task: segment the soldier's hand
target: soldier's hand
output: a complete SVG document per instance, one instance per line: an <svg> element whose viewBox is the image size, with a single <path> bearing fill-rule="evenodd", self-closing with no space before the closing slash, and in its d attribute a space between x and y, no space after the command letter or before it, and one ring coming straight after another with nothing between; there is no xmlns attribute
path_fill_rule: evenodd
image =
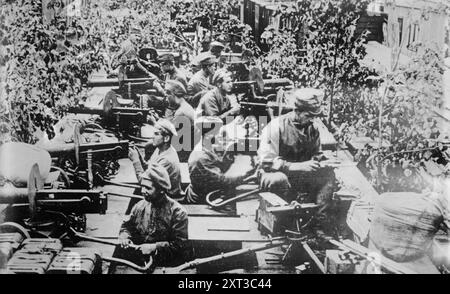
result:
<svg viewBox="0 0 450 294"><path fill-rule="evenodd" d="M156 252L156 244L143 244L138 246L139 250L141 251L143 255L147 255L152 254L155 250Z"/></svg>
<svg viewBox="0 0 450 294"><path fill-rule="evenodd" d="M318 161L314 160L311 160L300 163L302 164L302 170L306 172L310 172L317 171L320 167L320 163Z"/></svg>
<svg viewBox="0 0 450 294"><path fill-rule="evenodd" d="M229 114L232 115L234 115L239 114L240 110L240 104L235 105L232 109L231 109Z"/></svg>
<svg viewBox="0 0 450 294"><path fill-rule="evenodd" d="M133 242L129 239L129 235L124 233L122 233L121 235L120 233L118 240L119 238L119 243L120 247L125 249L133 245Z"/></svg>
<svg viewBox="0 0 450 294"><path fill-rule="evenodd" d="M128 156L131 161L134 162L139 161L139 156L138 151L134 148L129 148Z"/></svg>

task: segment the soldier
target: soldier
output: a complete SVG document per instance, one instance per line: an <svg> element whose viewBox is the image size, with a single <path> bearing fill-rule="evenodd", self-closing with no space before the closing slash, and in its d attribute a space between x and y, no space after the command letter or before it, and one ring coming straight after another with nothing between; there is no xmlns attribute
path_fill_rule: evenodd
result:
<svg viewBox="0 0 450 294"><path fill-rule="evenodd" d="M182 83L185 89L187 89L188 85L186 75L179 69L175 67L173 54L167 53L168 54L161 55L158 59L160 62L161 68L163 73L165 77L164 81L171 80L176 80Z"/></svg>
<svg viewBox="0 0 450 294"><path fill-rule="evenodd" d="M119 51L114 57L111 63L111 66L113 70L120 66L123 68L119 69L119 74L124 74L128 78L132 78L139 77L143 74L156 79L156 76L146 69L139 57L138 52L142 38L140 29L135 27L130 29L130 33L129 38L122 43Z"/></svg>
<svg viewBox="0 0 450 294"><path fill-rule="evenodd" d="M225 144L217 138L222 122L218 117L202 117L196 121L196 127L201 130L202 140L195 147L188 160L188 166L190 175L191 183L186 192L186 202L199 204L204 203L207 195L211 192L219 189L223 191L233 191L235 187L243 183L244 179L253 174L253 170L244 171L240 174L230 175L225 173L234 161L234 157L231 151L234 146L231 144Z"/></svg>
<svg viewBox="0 0 450 294"><path fill-rule="evenodd" d="M138 180L140 181L146 167L154 163L160 164L165 168L169 175L171 186L167 192L168 196L176 199L180 197L181 189L181 184L180 163L178 155L176 151L171 144L172 137L177 135L176 129L172 123L166 119L160 119L155 125L154 135L152 144L156 148L149 160L146 164L142 162L142 158L136 149L130 149L129 157L133 164Z"/></svg>
<svg viewBox="0 0 450 294"><path fill-rule="evenodd" d="M223 50L224 50L225 46L221 43L217 41L212 41L210 45L210 49L209 52L217 58L219 59Z"/></svg>
<svg viewBox="0 0 450 294"><path fill-rule="evenodd" d="M314 118L321 114L321 104L324 94L322 90L307 88L293 90L291 99L295 106L295 111L286 114L272 120L262 131L258 155L261 168L261 175L260 184L261 188L278 194L287 200L296 200L298 192L306 192L310 196L321 198L326 197L335 178L328 168L321 168L319 160L322 159L319 129L313 122ZM317 202L317 199L308 199L308 202Z"/></svg>
<svg viewBox="0 0 450 294"><path fill-rule="evenodd" d="M218 116L223 122L229 116L233 116L239 114L240 106L237 102L233 107L228 96L231 92L233 86L231 78L231 73L223 69L219 69L214 75L212 81L215 88L206 93L201 99L196 112L198 116Z"/></svg>
<svg viewBox="0 0 450 294"><path fill-rule="evenodd" d="M210 82L210 80L214 74L216 70L216 66L217 60L213 55L208 54L203 57L199 62L201 67L201 70L194 74L190 80L188 84L188 88L187 89L188 93L191 97L189 98L188 102L191 106L195 108L197 107L201 97L209 90L213 89L213 85Z"/></svg>
<svg viewBox="0 0 450 294"><path fill-rule="evenodd" d="M167 193L171 188L169 176L165 168L157 164L151 164L147 170L142 176L141 183L143 199L134 206L128 219L124 221L121 227L119 235L120 247L115 250L114 257L127 259L135 263L140 264L147 259L145 256L152 255L155 266L175 266L184 263L189 257L190 252L187 245L188 231L188 217L185 208L177 202L168 197ZM137 245L140 252L132 251L128 249L133 244Z"/></svg>
<svg viewBox="0 0 450 294"><path fill-rule="evenodd" d="M194 116L195 112L191 105L189 105L185 100L186 90L180 81L173 80L168 80L165 87L166 95L168 102L168 106L165 113L165 118L171 121L174 125L177 131L178 135L172 138L172 144L178 152L179 157L182 162L186 162L195 143L194 136Z"/></svg>
<svg viewBox="0 0 450 294"><path fill-rule="evenodd" d="M187 118L192 126L194 122L194 110L191 105L186 102L185 98L187 94L186 89L180 81L176 80L167 80L165 86L165 90L168 101L168 106L165 114L165 118L170 120L176 125L177 118L183 117Z"/></svg>

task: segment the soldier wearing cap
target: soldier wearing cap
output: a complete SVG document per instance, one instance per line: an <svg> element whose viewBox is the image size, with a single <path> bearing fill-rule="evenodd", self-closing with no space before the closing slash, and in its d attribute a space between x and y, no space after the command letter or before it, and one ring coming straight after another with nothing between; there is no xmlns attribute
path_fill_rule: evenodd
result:
<svg viewBox="0 0 450 294"><path fill-rule="evenodd" d="M129 38L124 41L120 46L120 49L118 53L114 56L112 64L113 70L123 62L127 60L131 60L137 58L138 56L138 52L140 36L140 30L135 27L131 27L130 30Z"/></svg>
<svg viewBox="0 0 450 294"><path fill-rule="evenodd" d="M177 132L174 125L166 119L160 119L155 125L152 144L156 148L147 163L143 162L138 150L130 148L129 157L133 164L138 180L141 180L141 177L144 173L145 168L154 163L159 164L165 168L169 175L171 186L167 192L169 196L176 199L180 197L181 189L180 161L177 152L171 144L172 138L177 135Z"/></svg>
<svg viewBox="0 0 450 294"><path fill-rule="evenodd" d="M319 130L313 121L321 112L321 105L324 94L321 90L308 88L293 90L288 97L296 110L273 119L262 131L258 155L261 168L261 188L275 193L289 200L296 200L299 191L322 197L328 191L322 190L328 186L329 175L325 175L328 171L320 167L319 161L321 150L320 135ZM317 199L307 199L317 203Z"/></svg>
<svg viewBox="0 0 450 294"><path fill-rule="evenodd" d="M171 121L174 125L177 131L178 135L172 138L172 143L178 152L179 157L181 161L185 162L193 148L195 143L194 138L194 118L195 112L191 105L188 104L185 99L187 93L185 88L179 81L173 80L167 80L165 86L165 90L168 101L168 106L165 112L165 118Z"/></svg>
<svg viewBox="0 0 450 294"><path fill-rule="evenodd" d="M202 117L195 121L196 128L200 129L201 135L201 140L195 147L188 160L188 165L191 183L186 192L186 203L204 204L207 194L218 189L226 192L233 191L238 185L242 184L244 179L253 174L253 170L246 171L242 169L241 174L232 174L226 173L234 161L233 148L235 147L233 143L228 144L220 139L218 135L223 124L222 120L216 117Z"/></svg>
<svg viewBox="0 0 450 294"><path fill-rule="evenodd" d="M152 255L155 266L176 266L186 261L189 257L188 240L188 218L187 213L184 207L174 200L167 196L167 192L171 189L171 185L169 175L164 167L158 164L151 164L147 170L142 176L141 183L143 200L139 201L133 208L128 218L123 223L120 230L119 237L120 246L116 250L114 256L127 259L138 264L142 264L147 259L146 255ZM129 248L131 244L138 245L139 252L134 251Z"/></svg>
<svg viewBox="0 0 450 294"><path fill-rule="evenodd" d="M209 52L217 58L220 58L222 52L225 47L223 44L217 41L214 41L210 43L210 48Z"/></svg>
<svg viewBox="0 0 450 294"><path fill-rule="evenodd" d="M240 108L239 104L233 105L232 107L230 100L228 96L231 92L233 86L231 77L231 73L223 69L221 69L216 71L213 77L212 81L215 88L209 91L202 97L198 106L196 112L198 116L216 116L225 121L226 117L230 116L234 116L239 114Z"/></svg>
<svg viewBox="0 0 450 294"><path fill-rule="evenodd" d="M200 99L208 90L213 89L213 85L209 82L216 70L217 59L212 55L206 54L199 61L200 67L201 65L201 70L194 74L190 80L187 87L188 94L192 97L187 101L195 108L196 108Z"/></svg>
<svg viewBox="0 0 450 294"><path fill-rule="evenodd" d="M185 89L187 89L188 85L186 75L182 72L175 66L175 62L173 54L169 53L160 56L158 59L160 63L162 72L163 72L166 81L169 80L176 80L182 83Z"/></svg>
<svg viewBox="0 0 450 294"><path fill-rule="evenodd" d="M119 69L119 72L123 70L127 78L140 77L142 73L150 77L157 78L155 75L145 68L143 60L139 58L139 54L138 54L142 38L140 29L136 27L132 27L130 30L129 38L121 44L119 52L112 58L111 66L113 70L120 66L125 67L125 70Z"/></svg>
<svg viewBox="0 0 450 294"><path fill-rule="evenodd" d="M165 90L168 101L168 106L165 113L165 118L171 120L176 126L177 124L175 122L182 117L186 118L189 122L192 127L194 123L194 110L191 105L186 102L185 98L187 94L186 88L184 86L180 81L176 80L167 80L165 86Z"/></svg>

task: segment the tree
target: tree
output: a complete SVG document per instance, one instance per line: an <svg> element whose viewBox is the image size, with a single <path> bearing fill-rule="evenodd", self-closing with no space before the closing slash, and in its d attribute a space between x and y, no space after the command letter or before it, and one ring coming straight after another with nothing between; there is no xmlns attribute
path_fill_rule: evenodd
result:
<svg viewBox="0 0 450 294"><path fill-rule="evenodd" d="M229 1L209 0L192 0L188 1L171 1L170 6L171 18L173 22L172 30L179 36L182 32L189 31L194 32L198 25L208 31L210 38L227 43L233 48L235 52L245 49L250 49L254 51L259 51L251 33L251 29L248 25L241 23L237 16L240 8L240 3L236 0ZM196 47L192 45L191 48Z"/></svg>
<svg viewBox="0 0 450 294"><path fill-rule="evenodd" d="M270 50L260 61L266 74L279 77L286 77L292 80L298 87L317 87L325 90L332 109L334 100L344 100L353 95L359 96L361 87L373 86L366 78L372 74L370 70L360 65L360 61L364 58L366 52L364 47L366 34L356 35L355 31L358 19L364 14L367 7L368 1L343 0L343 1L315 0L296 1L296 5L281 7L277 12L282 24L281 28L269 26L261 36L269 46Z"/></svg>
<svg viewBox="0 0 450 294"><path fill-rule="evenodd" d="M48 23L44 22L42 11L42 0L24 0L20 5L14 4L4 7L8 14L5 25L2 29L3 43L7 44L6 55L8 60L6 64L5 94L7 106L7 113L2 116L10 125L13 138L22 142L34 143L38 138L36 131L45 131L50 138L54 135L53 126L64 114L68 107L76 103L81 97L85 89L83 85L87 80L90 73L101 68L104 64L101 52L101 47L97 39L100 32L93 33L89 29L91 25L91 18L78 20L68 23L58 16ZM70 40L67 35L79 29L85 34L81 37Z"/></svg>

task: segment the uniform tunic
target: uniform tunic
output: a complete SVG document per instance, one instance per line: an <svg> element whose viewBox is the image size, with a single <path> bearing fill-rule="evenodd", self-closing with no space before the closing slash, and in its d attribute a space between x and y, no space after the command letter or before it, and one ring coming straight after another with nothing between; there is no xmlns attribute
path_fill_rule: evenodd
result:
<svg viewBox="0 0 450 294"><path fill-rule="evenodd" d="M166 80L174 80L178 81L184 86L187 91L188 88L188 84L186 76L180 69L176 68L175 68L173 72L174 73L168 73L166 77Z"/></svg>
<svg viewBox="0 0 450 294"><path fill-rule="evenodd" d="M126 233L134 244L154 243L156 246L157 251L153 261L158 265L165 266L172 266L183 263L188 256L187 244L188 232L188 217L185 208L177 202L168 197L164 197L165 199L157 206L149 202L142 200L134 206L128 219L123 222L120 233Z"/></svg>
<svg viewBox="0 0 450 294"><path fill-rule="evenodd" d="M277 158L279 158L291 162L301 162L310 160L314 155L320 152L320 135L319 130L313 123L302 127L297 127L294 122L295 112L290 112L273 120L263 129L261 137L260 146L258 150L258 156L261 162L270 162Z"/></svg>
<svg viewBox="0 0 450 294"><path fill-rule="evenodd" d="M219 88L214 88L216 89L211 90L204 95L201 99L197 109L198 116L218 116L231 109L231 104L229 99L221 94Z"/></svg>
<svg viewBox="0 0 450 294"><path fill-rule="evenodd" d="M192 99L188 100L189 104L193 106L193 107L197 107L199 101L202 95L201 93L205 92L213 88L213 87L210 83L209 77L205 75L203 70L198 71L200 72L195 73L189 81L187 91L191 98Z"/></svg>
<svg viewBox="0 0 450 294"><path fill-rule="evenodd" d="M194 120L195 112L191 105L189 105L183 98L178 108L174 109L170 108L170 106L166 109L165 118L169 119L174 125L177 131L177 136L172 136L172 144L178 151L178 155L181 162L186 162L195 144L194 129Z"/></svg>
<svg viewBox="0 0 450 294"><path fill-rule="evenodd" d="M181 183L180 162L176 150L171 146L166 150L162 152L158 148L154 151L146 165L143 167L140 162L133 163L136 173L137 178L140 180L140 177L148 165L152 163L156 163L162 165L167 171L169 175L171 184L171 188L168 194L170 197L177 198L179 197L181 190Z"/></svg>
<svg viewBox="0 0 450 294"><path fill-rule="evenodd" d="M262 132L258 155L260 163L268 163L272 162L276 159L280 159L290 162L302 162L311 160L314 155L318 154L321 150L319 129L312 123L302 126L298 126L294 123L295 113L292 112L281 116L271 121ZM263 187L270 191L279 195L287 200L295 200L299 193L307 193L309 198L307 201L311 202L322 203L329 195L334 183L334 174L331 168L322 168L314 172L290 172L286 170L278 171L262 171L261 182Z"/></svg>
<svg viewBox="0 0 450 294"><path fill-rule="evenodd" d="M182 99L179 106L176 108L172 108L169 106L166 110L165 114L165 118L169 119L177 128L176 121L177 123L177 118L182 117L186 117L193 127L194 123L194 117L195 111L192 106L187 103L184 99Z"/></svg>
<svg viewBox="0 0 450 294"><path fill-rule="evenodd" d="M230 190L234 188L242 182L243 177L239 176L235 176L225 175L226 169L227 168L219 157L212 151L204 147L199 149L200 144L199 143L189 157L188 162L188 166L190 175L191 183L190 189L188 189L187 198L188 203L204 203L206 195L215 190Z"/></svg>

